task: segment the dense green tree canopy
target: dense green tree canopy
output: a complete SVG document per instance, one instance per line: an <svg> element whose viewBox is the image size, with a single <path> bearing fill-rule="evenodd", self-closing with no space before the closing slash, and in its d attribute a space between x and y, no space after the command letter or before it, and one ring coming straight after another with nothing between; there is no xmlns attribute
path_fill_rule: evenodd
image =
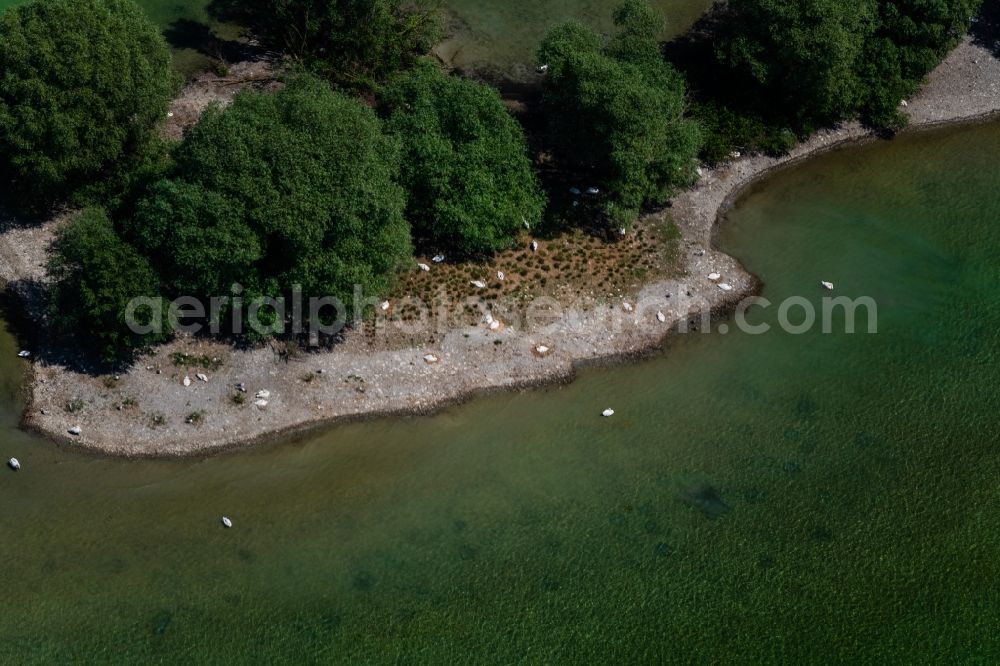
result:
<svg viewBox="0 0 1000 666"><path fill-rule="evenodd" d="M118 360L141 347L163 341L163 326L157 326L151 334L137 334L130 329L125 318L128 303L137 297L158 298L159 284L156 275L146 259L138 254L135 249L120 239L106 213L101 209L86 209L59 231L49 271L54 281L51 294L52 316L58 330L88 345L106 361ZM136 324L143 325L152 323L153 308L143 307L135 310Z"/></svg>
<svg viewBox="0 0 1000 666"><path fill-rule="evenodd" d="M264 43L271 48L304 60L316 71L342 84L365 87L386 79L393 73L410 65L415 56L427 53L442 35L444 15L439 11L437 0L419 0L415 2L400 0L215 0L223 13L247 24Z"/></svg>
<svg viewBox="0 0 1000 666"><path fill-rule="evenodd" d="M420 243L466 256L489 254L509 246L525 220L533 225L541 220L545 201L530 163L522 129L506 110L497 92L488 86L448 76L430 62L424 62L411 73L399 78L382 93L382 101L389 115L388 128L403 144L402 182L408 193L407 216Z"/></svg>
<svg viewBox="0 0 1000 666"><path fill-rule="evenodd" d="M718 60L729 72L720 76L735 90L726 95L743 108L791 124L800 132L859 113L876 126L897 127L906 121L898 109L900 101L918 88L923 78L959 40L981 0L729 0L713 39Z"/></svg>
<svg viewBox="0 0 1000 666"><path fill-rule="evenodd" d="M864 96L864 91L854 73L856 63L874 29L876 8L874 0L731 0L729 5L734 17L718 47L719 56L726 64L759 84L767 93L767 103L792 111L797 122L821 122L839 118L857 108Z"/></svg>
<svg viewBox="0 0 1000 666"><path fill-rule="evenodd" d="M614 13L618 34L605 44L597 34L577 23L567 23L552 30L541 45L537 59L549 69L544 84L544 107L549 116L549 138L556 157L564 167L585 172L611 194L606 210L617 223L633 220L644 203L662 203L676 188L692 182L701 135L696 124L685 118L686 88L682 77L661 57L656 37L662 32L662 19L638 0L630 0Z"/></svg>
<svg viewBox="0 0 1000 666"><path fill-rule="evenodd" d="M176 150L173 174L152 186L136 208L135 215L122 224L126 238L153 261L171 295L228 296L233 282L242 284L245 299L258 295L287 298L299 284L305 298L334 296L352 308L356 283L370 297L383 291L400 263L410 254L410 230L404 218L404 194L397 183L399 154L398 144L383 134L380 120L363 103L331 90L326 84L311 77L298 77L276 94L242 92L228 109L210 108Z"/></svg>
<svg viewBox="0 0 1000 666"><path fill-rule="evenodd" d="M12 190L25 206L46 206L71 196L102 180L112 178L140 157L151 138L154 125L164 117L176 82L171 69L171 56L161 35L132 0L32 0L7 10L0 18L0 166L14 181Z"/></svg>

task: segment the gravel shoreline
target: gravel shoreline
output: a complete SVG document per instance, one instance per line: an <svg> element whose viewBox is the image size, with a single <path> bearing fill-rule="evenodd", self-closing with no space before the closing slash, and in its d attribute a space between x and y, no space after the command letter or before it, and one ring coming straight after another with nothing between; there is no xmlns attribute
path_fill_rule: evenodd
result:
<svg viewBox="0 0 1000 666"><path fill-rule="evenodd" d="M566 304L560 317L537 324L507 322L496 331L485 325L443 330L432 345L402 349L379 349L363 331L351 330L334 350L283 357L272 347L242 351L214 342L183 337L139 361L119 377L97 377L72 370L42 348L36 351L22 426L61 444L108 455L127 457L164 457L198 455L288 436L341 421L397 414L424 414L484 393L569 381L581 364L615 361L656 351L670 333L709 313L729 312L740 299L757 291L760 283L733 258L715 249L712 240L720 219L745 189L772 171L850 142L872 138L872 134L855 122L819 133L784 157L749 156L705 173L698 185L677 197L670 208L655 214L654 219L669 215L681 230L683 278L650 282L632 297L613 302ZM980 120L1000 113L1000 58L966 40L932 73L926 86L908 105L912 129ZM17 295L19 286L44 283L43 256L55 222L39 227L0 225L0 279ZM173 353L220 361L214 370L170 362ZM260 391L266 402L255 406ZM242 383L246 394L233 388Z"/></svg>

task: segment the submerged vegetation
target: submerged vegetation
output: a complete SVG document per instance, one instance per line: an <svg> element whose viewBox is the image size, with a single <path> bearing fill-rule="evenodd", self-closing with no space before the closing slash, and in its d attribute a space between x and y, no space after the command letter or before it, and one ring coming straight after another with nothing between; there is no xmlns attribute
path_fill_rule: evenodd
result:
<svg viewBox="0 0 1000 666"><path fill-rule="evenodd" d="M662 18L639 0L627 0L614 12L615 33L605 37L573 21L552 29L538 49L541 95L530 137L493 87L446 72L425 55L442 34L443 14L435 3L403 3L398 0L266 0L213 2L216 15L239 19L266 48L283 53L291 64L279 93L243 92L229 108L211 107L177 144L166 147L155 132L177 85L164 40L131 0L29 0L0 18L0 166L22 207L40 211L62 205L91 205L61 232L52 264L54 320L109 359L126 357L163 336L138 336L124 327L123 308L130 297L229 296L235 283L245 305L225 306L207 318L215 324L258 297L288 298L300 284L303 296L336 296L354 318L354 284L369 296L388 293L414 248L483 261L512 247L522 230L562 220L564 199L542 189L535 164L545 165L548 183L578 182L590 186L583 200L574 186L575 217L604 234L633 223L645 207L658 206L696 180L699 162L721 162L737 150L781 153L816 128L853 116L890 131L905 124L900 104L961 36L980 0L734 0L717 6L689 35L662 48ZM263 308L264 322L279 324L277 310ZM524 262L510 271L522 277L530 273Z"/></svg>

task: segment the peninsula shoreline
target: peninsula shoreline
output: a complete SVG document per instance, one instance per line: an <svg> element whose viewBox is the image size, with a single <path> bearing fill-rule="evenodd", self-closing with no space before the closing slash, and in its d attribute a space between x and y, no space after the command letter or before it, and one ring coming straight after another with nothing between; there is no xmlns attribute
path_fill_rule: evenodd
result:
<svg viewBox="0 0 1000 666"><path fill-rule="evenodd" d="M71 449L124 458L148 458L202 456L248 446L293 439L335 424L373 418L430 414L484 395L571 382L581 366L614 364L653 354L684 323L709 311L723 317L742 299L758 292L761 284L736 259L716 249L715 237L727 213L747 190L779 170L849 144L876 139L872 132L854 121L833 129L820 131L782 157L745 156L704 173L698 184L674 198L671 207L652 214L653 218L669 216L681 231L682 277L649 282L634 296L635 303L656 303L660 309L623 312L624 302L604 303L560 321L544 332L509 328L498 334L478 327L454 329L430 346L370 351L360 331L352 330L333 351L306 354L287 363L269 349L235 350L221 343L183 339L158 352L158 363L172 351L210 356L225 354L225 365L209 373L209 381L185 386L180 379L199 371L162 367L142 357L108 387L95 377L55 362L34 362L27 379L23 428ZM1000 115L1000 59L966 39L939 65L919 94L907 102L911 131L987 121ZM11 264L0 277L8 284L37 284L47 229L11 227L0 232L0 259ZM248 403L237 406L231 402L234 383L246 384ZM266 409L255 408L252 397L259 390L270 394ZM722 291L707 274L720 273L733 291ZM195 425L185 423L185 414L204 413L204 420ZM122 409L122 396L135 396L138 406ZM154 427L149 421L150 414L162 414L165 422ZM66 410L68 399L80 400L80 410ZM544 356L533 353L541 344L553 350ZM315 374L317 381L302 382L303 373ZM27 310L32 309L31 295L22 295ZM424 363L426 354L433 354L440 362ZM657 321L656 312L664 312L666 321ZM353 377L364 381L362 391ZM68 434L79 426L80 435Z"/></svg>

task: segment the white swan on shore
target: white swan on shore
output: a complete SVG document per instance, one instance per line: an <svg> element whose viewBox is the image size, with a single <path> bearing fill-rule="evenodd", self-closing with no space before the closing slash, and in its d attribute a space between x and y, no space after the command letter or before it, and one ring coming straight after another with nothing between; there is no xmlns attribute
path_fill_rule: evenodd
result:
<svg viewBox="0 0 1000 666"><path fill-rule="evenodd" d="M712 281L716 281L720 279L722 277L720 273L715 272L708 274L708 279Z"/></svg>
<svg viewBox="0 0 1000 666"><path fill-rule="evenodd" d="M69 428L67 432L72 436L77 437L82 434L82 430L80 426L74 426Z"/></svg>
<svg viewBox="0 0 1000 666"><path fill-rule="evenodd" d="M440 358L433 354L425 354L423 360L428 364L435 364L439 362Z"/></svg>
<svg viewBox="0 0 1000 666"><path fill-rule="evenodd" d="M530 248L532 252L536 252L538 249L539 245L537 241L536 240L532 240L530 244Z"/></svg>
<svg viewBox="0 0 1000 666"><path fill-rule="evenodd" d="M430 266L424 263L418 263L417 265L419 269L420 270L424 272L429 272L430 270Z"/></svg>
<svg viewBox="0 0 1000 666"><path fill-rule="evenodd" d="M390 307L390 302L388 301L383 301L380 306L380 307L383 312L388 310Z"/></svg>
<svg viewBox="0 0 1000 666"><path fill-rule="evenodd" d="M726 283L722 283L718 284L719 289L720 289L725 292L728 292L733 290L733 286Z"/></svg>
<svg viewBox="0 0 1000 666"><path fill-rule="evenodd" d="M182 382L185 387L189 387L191 385L192 381L188 375L183 378L183 382Z"/></svg>
<svg viewBox="0 0 1000 666"><path fill-rule="evenodd" d="M258 391L255 395L255 399L263 399L265 400L270 398L271 394L269 390L263 389Z"/></svg>
<svg viewBox="0 0 1000 666"><path fill-rule="evenodd" d="M18 357L21 358L28 358L31 356L31 352L27 350L23 350L18 353Z"/></svg>
<svg viewBox="0 0 1000 666"><path fill-rule="evenodd" d="M607 409L606 409L602 412L602 416L606 418L612 416L616 413L613 409L609 408Z"/></svg>
<svg viewBox="0 0 1000 666"><path fill-rule="evenodd" d="M503 271L498 271L496 276L499 281L501 281L505 280L505 275Z"/></svg>
<svg viewBox="0 0 1000 666"><path fill-rule="evenodd" d="M21 469L21 465L17 458L11 457L7 463L9 468L14 471L18 471Z"/></svg>
<svg viewBox="0 0 1000 666"><path fill-rule="evenodd" d="M658 311L656 314L656 318L658 322L663 323L666 321L666 317L664 313L662 311Z"/></svg>
<svg viewBox="0 0 1000 666"><path fill-rule="evenodd" d="M474 286L480 289L482 289L486 287L486 283L480 280L474 280L470 282Z"/></svg>
<svg viewBox="0 0 1000 666"><path fill-rule="evenodd" d="M591 187L586 190L587 195L598 195L600 192L599 188L595 187Z"/></svg>
<svg viewBox="0 0 1000 666"><path fill-rule="evenodd" d="M197 372L196 377L199 381L206 382L206 384L209 380L207 376L203 373L198 373Z"/></svg>
<svg viewBox="0 0 1000 666"><path fill-rule="evenodd" d="M435 255L432 259L432 262L437 263L441 263L445 261L445 256L442 254L437 254L439 255Z"/></svg>

